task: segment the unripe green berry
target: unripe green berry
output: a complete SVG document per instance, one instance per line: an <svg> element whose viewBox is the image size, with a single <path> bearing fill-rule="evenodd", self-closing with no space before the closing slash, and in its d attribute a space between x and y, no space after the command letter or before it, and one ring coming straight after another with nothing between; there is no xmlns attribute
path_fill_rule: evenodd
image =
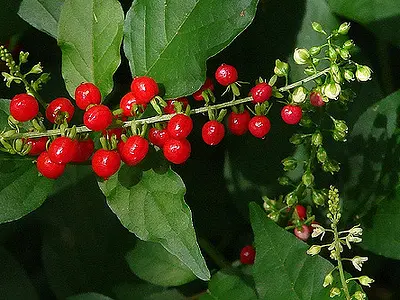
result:
<svg viewBox="0 0 400 300"><path fill-rule="evenodd" d="M302 181L305 186L308 187L312 185L314 181L314 175L310 172L312 171L308 170L303 174L302 179Z"/></svg>
<svg viewBox="0 0 400 300"><path fill-rule="evenodd" d="M348 32L350 28L350 24L349 22L345 22L341 24L338 30L338 33L342 35L346 35Z"/></svg>
<svg viewBox="0 0 400 300"><path fill-rule="evenodd" d="M283 160L282 159L282 163L284 167L284 171L288 171L293 170L297 167L297 160L295 158L291 157L288 157Z"/></svg>
<svg viewBox="0 0 400 300"><path fill-rule="evenodd" d="M301 48L296 48L294 52L294 56L293 57L295 62L298 64L303 65L301 64L306 64L308 63L310 59L310 55L307 49Z"/></svg>
<svg viewBox="0 0 400 300"><path fill-rule="evenodd" d="M320 53L321 49L321 47L319 47L313 46L315 47L311 47L309 51L309 53L313 56L318 55Z"/></svg>
<svg viewBox="0 0 400 300"><path fill-rule="evenodd" d="M322 147L319 147L317 151L317 158L320 163L324 163L327 159L327 154L326 150Z"/></svg>
<svg viewBox="0 0 400 300"><path fill-rule="evenodd" d="M285 196L285 200L288 206L292 206L298 202L298 198L296 194L294 193L296 192L292 192L290 193Z"/></svg>
<svg viewBox="0 0 400 300"><path fill-rule="evenodd" d="M323 139L323 138L322 134L318 131L316 132L312 135L311 140L312 145L317 146L318 146L322 145Z"/></svg>

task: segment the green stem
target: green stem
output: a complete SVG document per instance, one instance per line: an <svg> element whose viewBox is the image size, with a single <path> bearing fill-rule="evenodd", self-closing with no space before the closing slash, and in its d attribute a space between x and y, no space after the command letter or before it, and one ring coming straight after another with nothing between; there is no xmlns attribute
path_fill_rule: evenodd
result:
<svg viewBox="0 0 400 300"><path fill-rule="evenodd" d="M44 101L40 95L30 84L20 72L16 73L18 74L15 74L24 84L26 88L37 100L44 109L46 109L48 104Z"/></svg>
<svg viewBox="0 0 400 300"><path fill-rule="evenodd" d="M213 105L203 107L191 110L191 114L195 114L206 113L209 109L218 110L224 108L235 106L253 101L252 97L247 97L240 99L235 99L231 101ZM170 120L175 114L166 114L168 115L157 116L141 119L128 121L123 123L122 127L130 127L134 123L138 125L149 124L157 123ZM61 134L61 132L58 128L44 132L37 132L17 133L13 135L8 137L4 137L4 139L27 138L35 138L47 136L56 136ZM324 75L329 72L330 68L326 68L318 73L291 84L285 86L278 89L280 92L284 92L302 85L319 77ZM20 78L43 106L44 108L47 105L41 98L38 94L24 78ZM76 127L77 133L87 133L92 131L85 126Z"/></svg>
<svg viewBox="0 0 400 300"><path fill-rule="evenodd" d="M230 266L229 262L225 259L225 257L218 251L215 248L209 241L203 238L199 238L198 241L200 246L206 253L216 264L220 268L226 268Z"/></svg>
<svg viewBox="0 0 400 300"><path fill-rule="evenodd" d="M342 286L343 289L347 300L351 300L351 297L348 288L346 280L342 263L342 259L340 253L340 241L338 232L337 228L337 224L338 223L334 222L332 224L332 228L334 232L334 242L335 250L337 255L338 269Z"/></svg>

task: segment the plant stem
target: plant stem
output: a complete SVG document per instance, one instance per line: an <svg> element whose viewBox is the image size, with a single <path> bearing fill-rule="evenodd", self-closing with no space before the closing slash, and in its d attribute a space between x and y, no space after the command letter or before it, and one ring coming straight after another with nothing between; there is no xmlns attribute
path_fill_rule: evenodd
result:
<svg viewBox="0 0 400 300"><path fill-rule="evenodd" d="M340 241L338 232L337 228L337 224L338 223L334 222L332 224L332 228L334 232L334 243L338 265L338 269L340 276L340 278L345 295L347 300L351 300L351 297L348 288L343 268L341 255L340 254Z"/></svg>
<svg viewBox="0 0 400 300"><path fill-rule="evenodd" d="M252 101L252 97L247 97L240 99L235 99L231 101L213 105L203 107L191 110L191 114L195 114L206 113L209 109L216 110L229 107L238 105ZM17 133L13 135L3 138L5 139L28 138L35 138L47 136L56 136L61 134L61 132L58 128L44 132L37 132ZM128 121L123 123L122 127L130 127L133 123L141 125L146 124L151 124L170 120L175 114L166 114L168 115L157 116L141 119ZM278 89L279 92L284 92L294 88L302 85L319 77L324 75L329 72L330 68L326 68L318 73L291 84L285 86ZM20 79L23 81L26 86L34 95L37 100L45 107L47 105L41 98L38 94L25 79L21 77ZM77 133L87 133L92 131L85 126L76 127Z"/></svg>
<svg viewBox="0 0 400 300"><path fill-rule="evenodd" d="M18 72L16 75L18 75L18 77L24 84L27 90L29 90L29 92L33 94L33 95L45 110L48 104L42 99L40 95L30 84L24 77L23 75Z"/></svg>
<svg viewBox="0 0 400 300"><path fill-rule="evenodd" d="M203 238L199 238L198 241L200 246L206 253L216 264L221 269L229 267L230 265L222 254L218 251L215 248L209 241Z"/></svg>

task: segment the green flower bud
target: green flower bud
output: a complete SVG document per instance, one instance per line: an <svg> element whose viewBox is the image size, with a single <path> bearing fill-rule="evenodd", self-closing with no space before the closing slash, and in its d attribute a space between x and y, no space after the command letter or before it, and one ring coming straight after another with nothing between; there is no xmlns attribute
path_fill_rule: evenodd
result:
<svg viewBox="0 0 400 300"><path fill-rule="evenodd" d="M308 76L314 75L315 73L314 69L312 68L314 67L308 67L304 69L304 74Z"/></svg>
<svg viewBox="0 0 400 300"><path fill-rule="evenodd" d="M296 48L294 52L294 60L297 64L302 65L302 64L306 64L308 63L310 59L310 55L307 49L301 48Z"/></svg>
<svg viewBox="0 0 400 300"><path fill-rule="evenodd" d="M275 64L274 73L279 77L284 77L288 74L289 70L289 65L287 63L280 61L282 60L277 59L275 62Z"/></svg>
<svg viewBox="0 0 400 300"><path fill-rule="evenodd" d="M338 33L342 35L346 35L347 34L349 30L351 25L350 24L349 22L344 22L346 23L342 23L339 28L338 31Z"/></svg>
<svg viewBox="0 0 400 300"><path fill-rule="evenodd" d="M29 53L28 52L24 52L22 50L19 54L19 62L22 64L26 63L28 60Z"/></svg>
<svg viewBox="0 0 400 300"><path fill-rule="evenodd" d="M319 191L313 190L312 195L312 199L314 203L318 206L321 206L325 204L326 196L324 193Z"/></svg>
<svg viewBox="0 0 400 300"><path fill-rule="evenodd" d="M340 56L345 60L351 59L350 58L351 56L349 51L346 49L341 49L339 52Z"/></svg>
<svg viewBox="0 0 400 300"><path fill-rule="evenodd" d="M327 159L327 154L326 150L322 147L319 147L317 151L317 158L320 163L324 163Z"/></svg>
<svg viewBox="0 0 400 300"><path fill-rule="evenodd" d="M336 130L340 131L345 132L347 133L348 131L348 127L345 121L341 120L338 120L334 119L334 124L335 130Z"/></svg>
<svg viewBox="0 0 400 300"><path fill-rule="evenodd" d="M366 294L361 291L359 291L355 292L352 296L352 298L354 298L356 300L365 300L366 298Z"/></svg>
<svg viewBox="0 0 400 300"><path fill-rule="evenodd" d="M279 213L277 212L272 212L267 215L271 220L273 220L274 222L278 222L279 220Z"/></svg>
<svg viewBox="0 0 400 300"><path fill-rule="evenodd" d="M330 297L332 298L336 296L340 296L341 292L339 288L335 287L331 289L330 292Z"/></svg>
<svg viewBox="0 0 400 300"><path fill-rule="evenodd" d="M288 171L293 170L297 167L297 160L295 158L291 157L288 157L283 160L282 159L282 163L284 167L284 171Z"/></svg>
<svg viewBox="0 0 400 300"><path fill-rule="evenodd" d="M331 67L331 73L332 77L335 82L340 83L342 79L342 77L340 71L340 70L337 64L332 64Z"/></svg>
<svg viewBox="0 0 400 300"><path fill-rule="evenodd" d="M39 74L43 72L43 67L42 69L41 63L37 63L39 64L34 65L31 70L30 73L33 74Z"/></svg>
<svg viewBox="0 0 400 300"><path fill-rule="evenodd" d="M341 87L338 83L332 82L324 86L322 91L324 95L330 99L332 99L336 100L338 97L341 91Z"/></svg>
<svg viewBox="0 0 400 300"><path fill-rule="evenodd" d="M335 49L331 47L329 47L328 51L328 55L331 60L336 60L337 58L337 53Z"/></svg>
<svg viewBox="0 0 400 300"><path fill-rule="evenodd" d="M330 273L326 275L324 280L323 285L324 288L332 284L334 279L331 273Z"/></svg>
<svg viewBox="0 0 400 300"><path fill-rule="evenodd" d="M313 46L315 47L311 47L309 51L309 53L313 56L318 55L320 53L321 49L321 47L319 47Z"/></svg>
<svg viewBox="0 0 400 300"><path fill-rule="evenodd" d="M299 125L304 127L309 128L313 125L313 121L312 120L309 116L304 114L299 124Z"/></svg>
<svg viewBox="0 0 400 300"><path fill-rule="evenodd" d="M344 73L344 77L348 82L353 81L354 81L355 77L353 72L349 70L345 70Z"/></svg>
<svg viewBox="0 0 400 300"><path fill-rule="evenodd" d="M314 31L325 34L327 33L323 30L322 25L316 22L312 22L312 27Z"/></svg>
<svg viewBox="0 0 400 300"><path fill-rule="evenodd" d="M322 134L318 131L316 132L312 135L311 140L312 145L317 146L318 146L322 145L323 139L323 138Z"/></svg>
<svg viewBox="0 0 400 300"><path fill-rule="evenodd" d="M286 176L281 176L283 177L279 177L278 180L279 184L283 186L286 186L290 184L290 181L288 177Z"/></svg>
<svg viewBox="0 0 400 300"><path fill-rule="evenodd" d="M305 101L307 93L307 91L304 87L300 86L295 89L292 95L292 98L295 103L301 103Z"/></svg>
<svg viewBox="0 0 400 300"><path fill-rule="evenodd" d="M368 66L357 65L356 76L357 80L360 81L367 81L371 79L371 75L372 71Z"/></svg>
<svg viewBox="0 0 400 300"><path fill-rule="evenodd" d="M352 40L348 40L343 44L343 48L347 50L348 50L354 47L355 45L354 41Z"/></svg>
<svg viewBox="0 0 400 300"><path fill-rule="evenodd" d="M312 171L308 170L303 174L302 179L302 181L305 186L308 187L312 185L314 181L314 175L310 172Z"/></svg>
<svg viewBox="0 0 400 300"><path fill-rule="evenodd" d="M370 284L374 282L375 281L371 278L368 278L370 277L363 275L365 276L360 276L358 279L361 285L367 286L370 287Z"/></svg>
<svg viewBox="0 0 400 300"><path fill-rule="evenodd" d="M307 251L306 253L309 255L313 256L319 254L321 250L321 246L317 245L312 245Z"/></svg>
<svg viewBox="0 0 400 300"><path fill-rule="evenodd" d="M295 145L298 145L303 143L304 142L304 138L303 135L299 134L294 134L289 140L289 142Z"/></svg>
<svg viewBox="0 0 400 300"><path fill-rule="evenodd" d="M339 171L340 170L340 166L339 163L333 160L328 160L324 163L323 163L322 167L325 172L330 172L332 174Z"/></svg>
<svg viewBox="0 0 400 300"><path fill-rule="evenodd" d="M288 206L292 206L298 202L298 198L296 194L294 193L296 192L292 192L290 193L285 196L285 200Z"/></svg>
<svg viewBox="0 0 400 300"><path fill-rule="evenodd" d="M332 134L333 137L335 141L339 141L342 142L346 141L346 139L347 133L344 131L334 130Z"/></svg>
<svg viewBox="0 0 400 300"><path fill-rule="evenodd" d="M23 143L22 139L16 139L14 142L14 148L17 152L21 152L24 145L24 141Z"/></svg>

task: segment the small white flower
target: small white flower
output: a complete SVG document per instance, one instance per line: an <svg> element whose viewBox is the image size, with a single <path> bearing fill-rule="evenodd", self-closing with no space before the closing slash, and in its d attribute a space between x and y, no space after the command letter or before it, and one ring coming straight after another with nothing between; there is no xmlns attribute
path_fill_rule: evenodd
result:
<svg viewBox="0 0 400 300"><path fill-rule="evenodd" d="M361 236L363 232L363 230L360 226L360 224L355 226L349 230L350 234L354 236Z"/></svg>
<svg viewBox="0 0 400 300"><path fill-rule="evenodd" d="M297 88L296 88L293 93L292 96L293 101L296 103L300 103L304 102L306 98L306 94L307 92L305 88L301 86Z"/></svg>
<svg viewBox="0 0 400 300"><path fill-rule="evenodd" d="M330 99L332 99L336 100L338 97L341 91L341 87L338 83L332 82L324 86L322 91L324 95Z"/></svg>
<svg viewBox="0 0 400 300"><path fill-rule="evenodd" d="M368 277L369 276L362 276L358 278L359 281L362 285L370 287L370 284L374 282L374 280L373 279Z"/></svg>
<svg viewBox="0 0 400 300"><path fill-rule="evenodd" d="M312 238L319 237L317 236L321 235L321 240L322 240L325 234L325 230L324 227L323 227L318 224L312 224L310 225L314 228L312 234Z"/></svg>
<svg viewBox="0 0 400 300"><path fill-rule="evenodd" d="M327 274L324 280L323 285L324 288L332 284L334 279L331 273Z"/></svg>
<svg viewBox="0 0 400 300"><path fill-rule="evenodd" d="M354 267L359 271L361 271L362 266L364 262L368 261L368 257L365 257L355 256L351 261Z"/></svg>
<svg viewBox="0 0 400 300"><path fill-rule="evenodd" d="M307 254L311 255L312 256L319 254L319 251L320 253L322 247L317 245L313 245L307 250Z"/></svg>
<svg viewBox="0 0 400 300"><path fill-rule="evenodd" d="M358 291L354 293L353 296L356 300L365 300L366 298L365 292L364 294L362 291Z"/></svg>
<svg viewBox="0 0 400 300"><path fill-rule="evenodd" d="M371 79L372 70L367 66L359 65L357 65L356 76L357 80L360 81L367 81Z"/></svg>
<svg viewBox="0 0 400 300"><path fill-rule="evenodd" d="M307 49L301 48L296 48L294 52L294 57L293 55L294 60L296 63L301 65L303 64L307 64L310 58L310 55Z"/></svg>

